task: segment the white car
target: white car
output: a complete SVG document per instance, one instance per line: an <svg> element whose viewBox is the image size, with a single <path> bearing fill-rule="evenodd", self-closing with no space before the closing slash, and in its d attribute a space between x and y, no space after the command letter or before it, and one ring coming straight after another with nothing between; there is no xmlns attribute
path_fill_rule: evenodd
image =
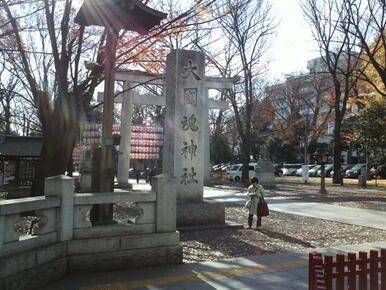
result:
<svg viewBox="0 0 386 290"><path fill-rule="evenodd" d="M231 165L229 169L229 178L231 181L235 181L237 182L241 181L242 169L242 164L233 164L235 165ZM255 175L256 163L249 163L249 176L250 180L251 178L255 177Z"/></svg>
<svg viewBox="0 0 386 290"><path fill-rule="evenodd" d="M297 170L300 168L301 169L302 164L284 164L282 169L283 173L283 177L285 175L289 176L287 175L295 175Z"/></svg>

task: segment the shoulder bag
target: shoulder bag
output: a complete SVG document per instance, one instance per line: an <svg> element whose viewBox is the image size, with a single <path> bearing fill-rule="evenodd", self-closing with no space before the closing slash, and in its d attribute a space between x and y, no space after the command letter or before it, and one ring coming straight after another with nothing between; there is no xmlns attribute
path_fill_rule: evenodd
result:
<svg viewBox="0 0 386 290"><path fill-rule="evenodd" d="M258 208L258 215L262 217L268 216L269 214L269 209L267 204L263 196L262 199L259 203Z"/></svg>

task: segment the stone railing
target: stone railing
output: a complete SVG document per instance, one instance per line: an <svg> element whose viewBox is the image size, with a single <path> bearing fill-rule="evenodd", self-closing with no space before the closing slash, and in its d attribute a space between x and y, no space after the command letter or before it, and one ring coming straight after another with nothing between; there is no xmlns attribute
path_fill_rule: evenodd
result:
<svg viewBox="0 0 386 290"><path fill-rule="evenodd" d="M0 289L30 289L37 288L48 281L61 277L68 272L107 270L130 267L172 263L178 263L182 261L182 250L179 244L179 235L176 231L176 196L174 180L170 179L165 175L159 175L154 178L153 190L146 192L135 191L98 193L74 193L74 184L73 179L65 176L58 176L47 178L45 182L45 196L0 201ZM114 224L106 225L93 225L90 220L90 211L95 204L114 204ZM45 270L48 266L50 270L60 268L60 273L53 273L41 281L35 277L33 283L23 276L24 284L20 284L20 275L25 275L25 270L35 274ZM153 259L143 259L144 255Z"/></svg>
<svg viewBox="0 0 386 290"><path fill-rule="evenodd" d="M60 197L42 197L34 197L0 201L0 257L16 253L22 250L28 250L57 242L56 215L61 203Z"/></svg>
<svg viewBox="0 0 386 290"><path fill-rule="evenodd" d="M154 186L154 191L146 192L131 191L127 192L101 193L79 193L74 195L73 230L74 239L105 237L133 234L144 234L176 231L175 212L175 206L172 201L175 200L175 189L172 188L174 184L168 183L165 175L160 175L155 179ZM124 204L126 216L117 217L117 224L93 226L90 220L90 212L94 204ZM117 212L114 216L118 215Z"/></svg>

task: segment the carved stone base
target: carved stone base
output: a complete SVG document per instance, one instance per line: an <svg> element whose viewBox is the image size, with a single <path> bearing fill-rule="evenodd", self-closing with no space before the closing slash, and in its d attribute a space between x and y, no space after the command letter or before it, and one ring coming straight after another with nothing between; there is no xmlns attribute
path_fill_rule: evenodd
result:
<svg viewBox="0 0 386 290"><path fill-rule="evenodd" d="M182 246L179 245L175 246L161 247L142 249L136 249L113 252L97 253L82 255L76 255L68 257L69 272L79 274L79 273L94 272L106 271L133 268L177 264L182 263Z"/></svg>
<svg viewBox="0 0 386 290"><path fill-rule="evenodd" d="M194 226L198 226L217 225L221 225L225 224L225 207L224 203L206 200L206 201L191 203L177 203L177 227Z"/></svg>
<svg viewBox="0 0 386 290"><path fill-rule="evenodd" d="M9 255L5 257L0 257L0 290L25 290L40 289L45 285L58 279L62 278L68 273L80 273L106 271L172 264L178 264L182 263L183 254L182 247L179 242L179 232L170 232L166 233L158 233L138 235L116 236L106 238L84 239L78 239L40 247L13 255Z"/></svg>

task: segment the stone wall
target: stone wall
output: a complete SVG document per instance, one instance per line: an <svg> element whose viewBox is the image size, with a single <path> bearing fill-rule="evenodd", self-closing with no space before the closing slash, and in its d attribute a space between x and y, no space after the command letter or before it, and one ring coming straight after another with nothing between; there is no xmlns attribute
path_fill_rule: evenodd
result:
<svg viewBox="0 0 386 290"><path fill-rule="evenodd" d="M46 179L45 196L0 201L0 289L37 289L43 285L62 277L71 272L105 271L125 268L178 263L182 263L182 253L175 221L176 203L175 182L164 174L154 178L154 191L144 192L134 191L102 193L89 193L73 194L73 179L63 176L57 176ZM90 222L90 211L93 204L120 203L122 202L133 205L129 208L126 223L96 226Z"/></svg>

